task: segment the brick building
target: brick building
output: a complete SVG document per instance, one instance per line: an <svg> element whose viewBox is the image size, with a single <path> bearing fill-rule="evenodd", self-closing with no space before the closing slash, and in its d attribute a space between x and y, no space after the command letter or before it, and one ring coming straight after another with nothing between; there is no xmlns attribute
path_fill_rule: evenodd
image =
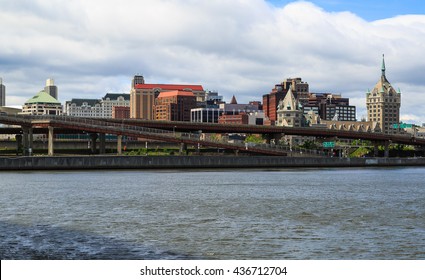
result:
<svg viewBox="0 0 425 280"><path fill-rule="evenodd" d="M130 107L126 106L113 106L112 111L112 118L117 119L129 119L130 117Z"/></svg>
<svg viewBox="0 0 425 280"><path fill-rule="evenodd" d="M205 101L205 91L201 85L191 85L169 84L146 84L142 76L135 76L132 82L132 86L130 94L130 118L136 118L152 120L155 119L155 115L154 108L155 100L162 92L173 91L191 91L195 97L195 101L201 102Z"/></svg>
<svg viewBox="0 0 425 280"><path fill-rule="evenodd" d="M244 112L239 112L241 113L234 113L236 114L230 113L226 113L220 116L218 120L218 123L221 124L248 124L249 122L249 116L248 114Z"/></svg>
<svg viewBox="0 0 425 280"><path fill-rule="evenodd" d="M174 121L190 121L191 115L191 109L196 108L196 97L193 92L189 91L178 91L161 92L155 100L154 111L155 120Z"/></svg>
<svg viewBox="0 0 425 280"><path fill-rule="evenodd" d="M277 110L279 102L285 98L287 92L291 88L295 98L297 98L303 105L309 97L309 83L303 82L301 78L289 78L281 83L276 85L269 94L263 95L263 109L266 115L269 119L272 125L276 122L278 118L277 114Z"/></svg>
<svg viewBox="0 0 425 280"><path fill-rule="evenodd" d="M304 106L304 112L305 114L312 111L319 115L321 119L326 120L331 120L333 119L341 121L356 121L356 107L349 104L349 98L343 98L340 94L322 93L312 93L309 98L307 102L303 104Z"/></svg>

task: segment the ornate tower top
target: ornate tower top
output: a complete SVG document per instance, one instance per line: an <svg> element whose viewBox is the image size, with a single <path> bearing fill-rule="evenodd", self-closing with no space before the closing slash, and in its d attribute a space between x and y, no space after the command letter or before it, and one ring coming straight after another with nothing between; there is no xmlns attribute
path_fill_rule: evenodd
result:
<svg viewBox="0 0 425 280"><path fill-rule="evenodd" d="M385 76L385 69L386 71L385 66L384 54L381 56L383 57L382 60L382 65L381 69L382 73L382 76Z"/></svg>

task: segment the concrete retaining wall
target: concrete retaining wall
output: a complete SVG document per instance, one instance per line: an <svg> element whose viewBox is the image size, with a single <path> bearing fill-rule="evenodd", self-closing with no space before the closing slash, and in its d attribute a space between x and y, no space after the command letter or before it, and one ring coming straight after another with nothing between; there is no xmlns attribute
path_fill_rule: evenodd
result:
<svg viewBox="0 0 425 280"><path fill-rule="evenodd" d="M250 157L240 156L241 157L233 156L70 156L66 157L32 157L0 158L0 171L15 170L76 170L99 169L172 169L195 168L284 168L307 167L366 167L389 166L425 166L425 158L324 158L290 157L254 156Z"/></svg>

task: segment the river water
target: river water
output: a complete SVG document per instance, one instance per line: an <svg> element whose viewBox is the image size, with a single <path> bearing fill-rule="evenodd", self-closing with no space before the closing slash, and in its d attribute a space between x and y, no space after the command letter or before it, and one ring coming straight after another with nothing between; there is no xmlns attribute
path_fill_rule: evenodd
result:
<svg viewBox="0 0 425 280"><path fill-rule="evenodd" d="M0 172L0 259L425 259L425 168L409 168L328 169L211 170L123 171L51 172Z"/></svg>

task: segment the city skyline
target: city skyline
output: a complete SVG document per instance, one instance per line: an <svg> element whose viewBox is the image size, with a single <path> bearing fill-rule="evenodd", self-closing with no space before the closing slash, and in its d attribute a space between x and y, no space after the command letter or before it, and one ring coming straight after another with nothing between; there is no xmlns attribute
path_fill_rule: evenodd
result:
<svg viewBox="0 0 425 280"><path fill-rule="evenodd" d="M54 77L59 93L59 99L62 103L73 98L96 98L107 92L130 92L131 78L138 73L144 76L148 83L175 83L202 84L206 90L216 90L228 100L235 94L241 102L260 99L278 83L289 77L301 77L310 84L310 91L340 93L358 108L358 120L366 115L366 92L373 87L380 75L381 54L386 54L387 76L394 87L401 89L401 121L420 124L425 122L425 83L425 63L419 59L425 42L425 17L423 13L423 4L416 1L403 1L404 8L399 10L394 2L387 2L384 9L375 9L383 0L372 3L356 2L357 6L343 6L341 1L292 2L288 1L228 1L191 5L191 1L120 1L120 6L102 2L102 9L96 9L97 1L57 1L53 3L39 0L29 4L23 1L6 1L0 12L0 22L5 30L0 51L0 74L7 89L7 106L20 106L43 87L46 78ZM365 5L362 10L381 10L373 18L360 12L359 5Z"/></svg>

